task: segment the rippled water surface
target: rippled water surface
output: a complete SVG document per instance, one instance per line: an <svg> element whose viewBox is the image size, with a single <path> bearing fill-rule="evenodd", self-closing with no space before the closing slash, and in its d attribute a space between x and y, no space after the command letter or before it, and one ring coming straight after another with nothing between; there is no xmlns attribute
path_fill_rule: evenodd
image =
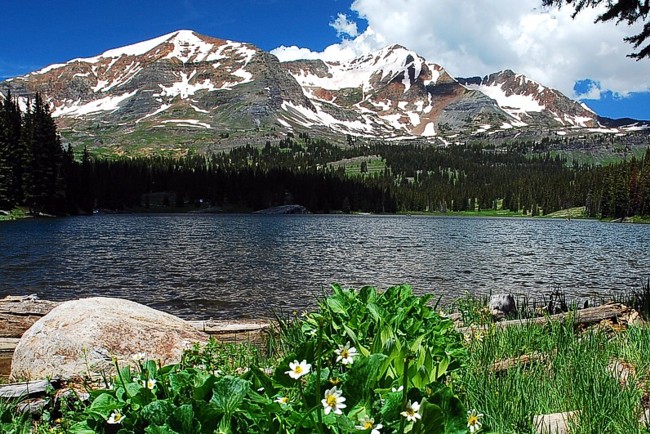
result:
<svg viewBox="0 0 650 434"><path fill-rule="evenodd" d="M35 294L44 299L62 300L96 295L123 297L188 318L239 318L269 315L275 310L300 310L313 306L315 298L334 282L357 287L368 283L382 288L395 283L410 283L418 294L432 292L449 300L465 293L509 292L536 297L561 289L571 298L608 297L627 290L637 290L650 275L650 225L620 225L586 221L388 216L329 216L185 215L106 215L47 220L26 220L0 223L0 294Z"/></svg>

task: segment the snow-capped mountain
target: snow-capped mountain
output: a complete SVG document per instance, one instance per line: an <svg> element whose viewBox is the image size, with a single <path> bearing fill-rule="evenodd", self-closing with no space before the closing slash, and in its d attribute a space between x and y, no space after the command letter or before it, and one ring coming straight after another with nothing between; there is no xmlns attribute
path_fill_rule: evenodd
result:
<svg viewBox="0 0 650 434"><path fill-rule="evenodd" d="M217 39L186 30L181 30L147 41L107 51L94 57L75 59L0 83L0 91L9 90L24 103L38 90L48 102L64 136L73 143L142 146L213 145L239 137L248 142L261 141L285 131L314 131L319 134L346 134L388 139L417 138L432 140L486 133L517 131L528 128L542 129L599 128L597 115L556 91L510 71L505 71L482 78L454 79L444 68L397 44L351 61L329 62L306 60L281 63L276 57L250 44Z"/></svg>
<svg viewBox="0 0 650 434"><path fill-rule="evenodd" d="M529 124L546 124L550 126L555 122L557 126L598 128L599 124L595 113L581 104L568 98L558 91L544 86L520 74L517 74L510 70L506 70L481 78L458 79L465 87L479 91L496 101L499 106L513 118L512 126L525 126Z"/></svg>
<svg viewBox="0 0 650 434"><path fill-rule="evenodd" d="M423 58L399 45L393 45L375 53L345 62L325 62L318 60L285 62L284 66L288 69L320 112L331 114L338 119L346 119L345 123L332 121L333 128L348 129L357 134L376 135L379 131L383 137L435 137L439 127L454 129L467 127L467 118L476 121L487 116L502 118L507 116L494 102L482 94L462 86L440 66L428 62Z"/></svg>
<svg viewBox="0 0 650 434"><path fill-rule="evenodd" d="M190 31L179 31L147 41L108 51L95 57L75 59L63 64L52 65L27 75L8 80L0 85L1 90L8 89L25 100L39 90L52 108L52 113L64 133L68 131L102 140L112 140L112 129L123 135L138 132L153 135L176 134L175 142L181 141L183 135L193 130L202 130L209 133L256 127L259 123L275 123L274 115L282 110L282 104L286 103L314 110L312 104L289 73L283 69L276 57L249 44L223 40L200 35Z"/></svg>

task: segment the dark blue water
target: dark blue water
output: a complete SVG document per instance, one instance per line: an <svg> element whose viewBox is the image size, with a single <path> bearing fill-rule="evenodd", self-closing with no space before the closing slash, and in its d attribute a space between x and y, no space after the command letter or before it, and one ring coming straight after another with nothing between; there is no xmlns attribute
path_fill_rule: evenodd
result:
<svg viewBox="0 0 650 434"><path fill-rule="evenodd" d="M383 288L396 283L410 283L417 293L433 293L447 301L467 293L479 295L500 292L539 297L559 289L574 299L612 297L629 290L638 290L650 274L650 225L611 224L589 221L383 216L333 216L185 215L104 215L46 220L25 220L0 223L0 295L36 294L43 299L61 300L98 295L128 298L187 318L238 318L268 316L275 310L301 310L313 306L315 299L334 282L356 287L369 284Z"/></svg>

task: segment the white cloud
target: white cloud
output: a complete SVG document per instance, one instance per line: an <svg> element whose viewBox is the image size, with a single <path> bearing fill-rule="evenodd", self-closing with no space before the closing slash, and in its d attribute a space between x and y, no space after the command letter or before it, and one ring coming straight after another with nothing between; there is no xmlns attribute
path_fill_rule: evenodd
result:
<svg viewBox="0 0 650 434"><path fill-rule="evenodd" d="M308 58L321 58L325 60L337 60L358 56L394 43L404 45L431 61L440 64L455 76L481 76L504 69L510 69L522 73L543 84L557 89L572 97L578 97L573 93L574 82L588 78L601 84L601 93L608 90L621 95L650 89L650 60L636 61L625 56L634 49L622 39L638 32L639 28L611 23L593 23L599 12L590 9L582 12L575 19L571 18L572 8L546 9L541 7L542 0L399 0L389 2L383 0L355 0L350 9L368 22L368 29L354 38L328 47L321 53L295 47L281 47L273 52L281 58L306 54ZM350 21L343 13L332 25L340 33ZM596 89L592 89L588 96L596 96Z"/></svg>
<svg viewBox="0 0 650 434"><path fill-rule="evenodd" d="M342 37L346 36L354 37L358 36L358 31L356 22L349 20L346 14L339 13L337 17L333 22L328 24L337 31L337 36Z"/></svg>
<svg viewBox="0 0 650 434"><path fill-rule="evenodd" d="M295 46L288 47L282 46L270 51L282 61L287 61L301 59L321 59L327 61L337 61L351 59L361 56L370 52L377 51L390 43L381 35L377 34L369 27L365 32L361 34L352 40L344 39L341 43L332 45L325 48L323 52L316 52L309 49Z"/></svg>

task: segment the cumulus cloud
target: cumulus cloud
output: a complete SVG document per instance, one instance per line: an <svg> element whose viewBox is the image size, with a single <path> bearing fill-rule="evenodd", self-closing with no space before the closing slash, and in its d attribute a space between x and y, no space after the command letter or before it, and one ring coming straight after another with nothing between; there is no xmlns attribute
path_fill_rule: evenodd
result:
<svg viewBox="0 0 650 434"><path fill-rule="evenodd" d="M277 56L280 61L288 61L300 59L321 59L327 61L334 61L349 60L380 49L390 44L383 36L376 33L369 27L365 32L353 39L345 39L340 43L331 45L327 47L321 52L316 52L306 48L294 46L287 47L281 46L271 51L271 53Z"/></svg>
<svg viewBox="0 0 650 434"><path fill-rule="evenodd" d="M622 39L638 32L640 28L614 23L594 23L598 10L585 10L574 19L571 18L572 8L541 8L541 0L399 0L389 2L383 0L355 0L350 11L368 22L367 30L355 37L356 28L346 14L340 14L331 25L340 36L349 35L354 39L345 39L319 53L296 47L280 47L273 53L285 59L295 56L333 60L355 57L395 43L408 47L432 62L440 64L455 76L481 76L505 69L512 69L548 86L555 88L572 97L581 96L573 90L576 81L588 79L599 83L600 87L589 89L588 96L597 96L602 91L611 91L621 96L650 89L650 61L636 61L625 56L634 49Z"/></svg>
<svg viewBox="0 0 650 434"><path fill-rule="evenodd" d="M354 37L358 36L358 31L356 22L349 20L346 14L339 13L337 17L334 21L328 24L337 31L337 36L342 37L346 36Z"/></svg>

